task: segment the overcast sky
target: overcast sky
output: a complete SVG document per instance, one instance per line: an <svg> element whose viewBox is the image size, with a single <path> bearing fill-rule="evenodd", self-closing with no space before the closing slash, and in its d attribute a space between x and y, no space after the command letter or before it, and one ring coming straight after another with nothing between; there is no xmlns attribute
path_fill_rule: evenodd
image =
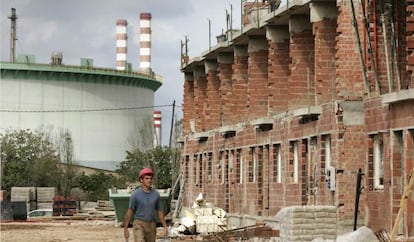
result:
<svg viewBox="0 0 414 242"><path fill-rule="evenodd" d="M187 35L189 40L188 44L190 57L198 56L209 48L209 19L211 23L211 43L216 44L216 36L226 29L226 11L232 14L232 20L233 28L238 29L240 25L241 14L240 9L241 0L1 0L1 61L10 61L10 20L11 8L15 8L18 17L17 24L17 42L16 46L17 54L35 54L37 63L50 63L51 52L58 51L63 52L63 63L69 65L80 65L80 58L93 58L95 67L103 67L116 68L116 19L124 19L128 20L128 53L127 60L135 70L139 67L139 15L143 12L150 12L152 16L152 60L151 65L154 72L164 77L163 86L155 93L155 105L169 105L176 101L176 114L178 118L182 118L183 81L184 77L180 70L180 43ZM163 145L168 145L169 134L172 112L172 107L155 108L162 111Z"/></svg>

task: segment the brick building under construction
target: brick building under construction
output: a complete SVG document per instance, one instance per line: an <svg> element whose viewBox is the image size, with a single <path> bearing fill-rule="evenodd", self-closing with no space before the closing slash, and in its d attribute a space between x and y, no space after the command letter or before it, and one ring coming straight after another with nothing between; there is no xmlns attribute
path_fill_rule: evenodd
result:
<svg viewBox="0 0 414 242"><path fill-rule="evenodd" d="M350 230L355 221L372 229L391 231L397 221L398 233L407 236L414 236L414 200L412 195L404 199L414 162L414 0L360 0L288 0L286 4L274 10L268 7L268 1L243 1L243 21L240 31L228 30L222 40L201 55L190 59L183 55L184 93L183 135L180 140L182 152L181 171L185 180L183 205L190 205L201 191L205 193L206 199L230 213L241 217L273 217L281 208L296 205L333 205L337 207L338 231ZM354 214L357 206L358 210L357 221ZM357 177L362 178L359 186Z"/></svg>

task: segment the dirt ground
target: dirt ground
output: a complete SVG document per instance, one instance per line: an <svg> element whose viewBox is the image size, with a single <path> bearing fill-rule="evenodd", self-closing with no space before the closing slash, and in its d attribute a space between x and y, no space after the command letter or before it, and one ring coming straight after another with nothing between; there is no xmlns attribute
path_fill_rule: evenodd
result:
<svg viewBox="0 0 414 242"><path fill-rule="evenodd" d="M65 242L63 241L80 242L124 242L125 240L123 236L123 230L115 221L72 221L69 220L65 221L52 221L44 222L46 221L8 222L1 222L0 241L3 242L20 242L24 241L31 242ZM132 241L132 232L130 228L130 241ZM159 228L158 232L162 234L162 228Z"/></svg>

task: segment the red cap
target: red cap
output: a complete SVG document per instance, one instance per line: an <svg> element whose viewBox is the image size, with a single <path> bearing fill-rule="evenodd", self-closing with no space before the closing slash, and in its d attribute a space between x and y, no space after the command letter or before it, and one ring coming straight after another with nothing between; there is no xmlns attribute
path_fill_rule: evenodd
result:
<svg viewBox="0 0 414 242"><path fill-rule="evenodd" d="M142 169L139 173L139 179L140 179L145 175L149 175L153 176L154 175L153 171L149 168L146 168Z"/></svg>

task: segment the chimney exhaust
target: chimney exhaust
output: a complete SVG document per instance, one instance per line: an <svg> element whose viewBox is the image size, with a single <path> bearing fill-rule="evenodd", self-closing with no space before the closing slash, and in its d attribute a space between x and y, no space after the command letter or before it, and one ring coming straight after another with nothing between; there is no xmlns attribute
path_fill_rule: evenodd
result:
<svg viewBox="0 0 414 242"><path fill-rule="evenodd" d="M152 18L151 13L141 13L140 16L140 70L147 73L151 74L151 19Z"/></svg>
<svg viewBox="0 0 414 242"><path fill-rule="evenodd" d="M154 147L161 146L161 111L155 111L153 112L154 126Z"/></svg>
<svg viewBox="0 0 414 242"><path fill-rule="evenodd" d="M11 63L15 63L16 61L16 44L17 36L16 38L17 28L17 19L16 10L15 8L11 8L11 16L7 17L11 20L10 40L10 61Z"/></svg>
<svg viewBox="0 0 414 242"><path fill-rule="evenodd" d="M127 50L127 20L123 19L118 19L116 23L117 27L116 28L116 69L122 71L126 70L126 66L127 64L126 60Z"/></svg>

